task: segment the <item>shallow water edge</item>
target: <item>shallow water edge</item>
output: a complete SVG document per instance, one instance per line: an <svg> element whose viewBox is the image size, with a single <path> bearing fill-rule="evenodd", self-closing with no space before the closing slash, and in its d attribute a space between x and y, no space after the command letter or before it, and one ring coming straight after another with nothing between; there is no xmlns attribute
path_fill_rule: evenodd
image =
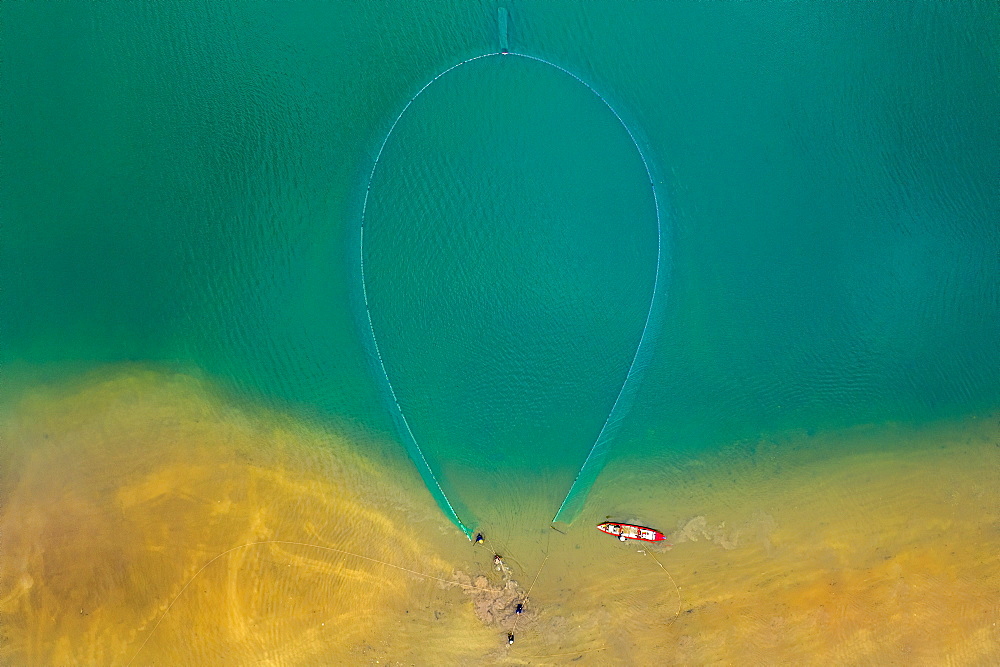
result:
<svg viewBox="0 0 1000 667"><path fill-rule="evenodd" d="M474 547L446 521L406 460L373 460L342 435L260 406L236 405L203 379L143 367L117 366L78 382L26 388L5 407L0 433L0 660L12 664L158 664L167 663L400 664L486 660L507 664L685 663L751 660L881 662L906 654L916 663L972 663L995 660L1000 540L1000 425L995 414L928 426L882 425L734 444L730 451L700 460L646 462L615 460L600 479L582 517L563 536L534 519L545 515L549 498L523 498L520 506L499 512L486 546ZM645 550L637 543L620 544L591 528L607 515L651 523L670 533L671 546ZM509 608L529 590L524 616L514 618ZM504 555L504 573L493 567L493 550ZM511 629L518 634L513 647L504 640Z"/></svg>

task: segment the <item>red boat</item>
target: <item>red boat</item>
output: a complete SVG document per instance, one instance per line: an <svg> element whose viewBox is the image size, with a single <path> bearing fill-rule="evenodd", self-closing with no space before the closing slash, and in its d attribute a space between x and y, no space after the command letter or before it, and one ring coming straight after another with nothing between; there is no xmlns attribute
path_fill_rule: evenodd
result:
<svg viewBox="0 0 1000 667"><path fill-rule="evenodd" d="M597 525L598 530L617 537L623 542L632 539L651 542L662 541L666 539L663 533L654 529L625 523L613 522L605 522Z"/></svg>

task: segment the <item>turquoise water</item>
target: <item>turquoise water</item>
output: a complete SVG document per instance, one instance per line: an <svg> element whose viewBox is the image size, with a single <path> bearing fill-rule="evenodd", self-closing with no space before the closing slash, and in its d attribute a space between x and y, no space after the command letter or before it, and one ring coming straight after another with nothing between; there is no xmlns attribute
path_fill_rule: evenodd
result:
<svg viewBox="0 0 1000 667"><path fill-rule="evenodd" d="M1000 192L999 8L995 3L516 3L510 4L510 48L565 66L602 92L635 131L667 198L671 263L656 350L610 455L675 461L762 433L889 420L916 422L993 407L1000 401ZM0 213L0 360L10 377L26 364L50 371L120 361L150 361L196 367L245 394L400 445L388 453L405 455L365 344L357 238L368 173L391 122L422 85L455 62L497 49L496 3L441 2L429 7L363 4L13 3L3 4ZM428 460L464 510L485 522L515 523L519 498L529 489L559 504L615 400L641 332L655 261L655 218L639 155L607 108L571 79L535 63L493 58L463 68L435 84L402 121L373 180L370 253L373 324L385 341L385 364Z"/></svg>
<svg viewBox="0 0 1000 667"><path fill-rule="evenodd" d="M364 209L364 281L375 351L397 404L391 406L418 463L439 474L428 485L458 499L470 495L448 480L458 478L499 490L480 508L463 508L457 513L467 525L510 504L525 489L516 481L525 471L559 478L588 464L565 520L572 520L597 472L611 434L604 423L625 413L620 396L635 389L637 364L645 365L662 306L657 276L666 273L661 237L663 228L646 164L628 129L606 102L583 82L544 61L510 55L472 59L441 75L411 103L393 128L373 172Z"/></svg>

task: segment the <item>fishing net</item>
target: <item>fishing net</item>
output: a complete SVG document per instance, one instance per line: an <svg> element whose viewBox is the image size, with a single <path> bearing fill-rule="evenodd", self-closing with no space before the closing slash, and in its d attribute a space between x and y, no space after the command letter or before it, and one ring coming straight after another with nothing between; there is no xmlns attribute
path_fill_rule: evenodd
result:
<svg viewBox="0 0 1000 667"><path fill-rule="evenodd" d="M547 520L573 521L602 465L617 427L626 412L655 337L665 262L659 204L648 165L631 130L606 100L575 74L542 59L512 53L481 56L459 63L433 78L411 98L389 129L376 157L366 192L361 233L362 276L371 355L402 440L443 511L468 534L477 524L508 528L526 521Z"/></svg>

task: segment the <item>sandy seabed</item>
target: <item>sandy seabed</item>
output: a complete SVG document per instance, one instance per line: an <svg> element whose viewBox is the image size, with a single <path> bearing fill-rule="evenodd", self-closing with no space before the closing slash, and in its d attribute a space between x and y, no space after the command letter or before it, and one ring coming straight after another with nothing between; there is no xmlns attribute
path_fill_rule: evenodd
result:
<svg viewBox="0 0 1000 667"><path fill-rule="evenodd" d="M473 547L443 518L405 460L366 459L346 437L268 410L239 406L192 375L118 367L62 385L28 387L3 409L0 432L0 663L16 665L129 664L560 664L980 664L1000 661L1000 428L994 415L916 428L882 425L741 444L702 460L618 461L603 473L581 518L563 535L542 527L503 535L504 571L493 566L491 546ZM591 527L609 515L656 525L671 533L671 546L648 549L611 540ZM525 615L513 616L512 607L531 588ZM513 647L503 639L511 629L519 637Z"/></svg>

